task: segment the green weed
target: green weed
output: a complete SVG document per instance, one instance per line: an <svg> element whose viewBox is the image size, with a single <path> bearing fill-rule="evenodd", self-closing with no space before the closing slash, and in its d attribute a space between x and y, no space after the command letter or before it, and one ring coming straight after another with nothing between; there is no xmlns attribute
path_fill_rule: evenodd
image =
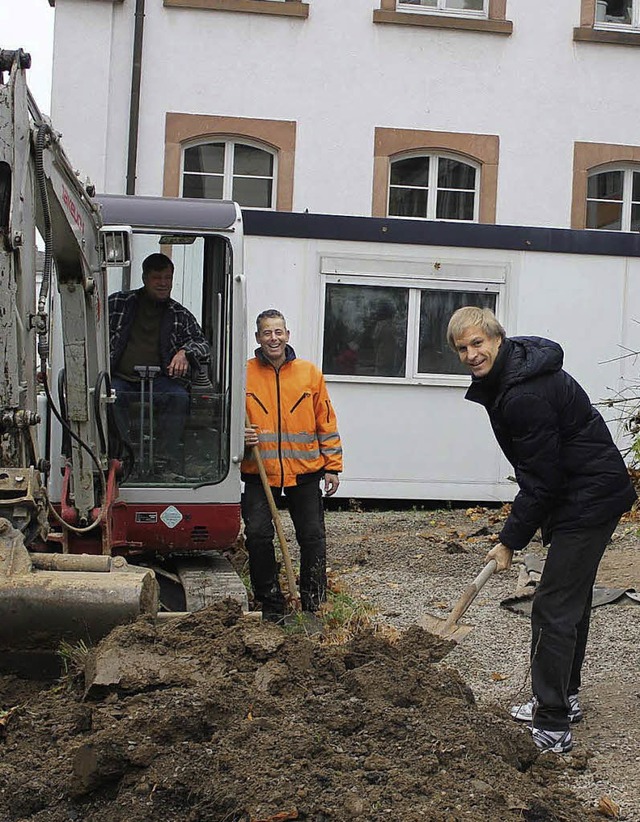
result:
<svg viewBox="0 0 640 822"><path fill-rule="evenodd" d="M63 639L58 646L57 653L61 660L63 668L63 680L72 681L84 673L84 669L87 657L90 649L82 639L75 643L71 643Z"/></svg>
<svg viewBox="0 0 640 822"><path fill-rule="evenodd" d="M370 603L362 600L357 600L347 593L342 591L336 592L330 590L327 594L327 600L321 608L318 614L326 629L326 639L330 642L342 642L347 641L365 628L373 627L376 610Z"/></svg>

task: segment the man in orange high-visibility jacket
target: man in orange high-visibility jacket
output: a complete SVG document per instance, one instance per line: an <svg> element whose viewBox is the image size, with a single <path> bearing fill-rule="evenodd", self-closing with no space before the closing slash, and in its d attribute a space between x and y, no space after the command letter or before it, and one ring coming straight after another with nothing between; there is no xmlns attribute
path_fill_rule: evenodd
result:
<svg viewBox="0 0 640 822"><path fill-rule="evenodd" d="M251 426L245 429L245 445L248 453L241 466L245 488L242 497L242 508L252 587L256 598L262 603L263 619L278 622L285 614L285 604L279 583L274 547L274 529L268 502L260 480L257 463L249 456L252 446L258 446L269 482L275 497L284 492L300 549L300 597L303 611L315 612L326 597L326 543L321 483L327 496L334 495L339 485L338 472L342 471L342 449L335 415L321 371L312 363L297 358L291 346L284 316L274 308L257 315L255 336L259 347L247 364L246 413Z"/></svg>

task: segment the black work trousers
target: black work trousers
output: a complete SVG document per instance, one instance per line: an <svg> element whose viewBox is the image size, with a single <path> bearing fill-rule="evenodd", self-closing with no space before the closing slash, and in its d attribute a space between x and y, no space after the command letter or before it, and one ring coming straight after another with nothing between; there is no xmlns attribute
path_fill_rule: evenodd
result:
<svg viewBox="0 0 640 822"><path fill-rule="evenodd" d="M315 481L308 483L284 488L300 551L300 596L303 610L315 611L326 598L326 542L323 501L319 483ZM245 541L249 556L251 583L255 597L263 603L263 609L274 611L283 610L284 603L278 580L279 565L276 561L274 546L274 527L268 502L261 484L246 483L241 502L245 533ZM272 489L275 498L279 495L281 489Z"/></svg>
<svg viewBox="0 0 640 822"><path fill-rule="evenodd" d="M581 673L588 637L593 587L601 557L620 519L616 517L603 524L582 530L556 532L552 536L541 580L535 591L532 610L531 678L533 692L539 703L533 717L533 727L556 731L568 729L568 694L576 694L581 684Z"/></svg>

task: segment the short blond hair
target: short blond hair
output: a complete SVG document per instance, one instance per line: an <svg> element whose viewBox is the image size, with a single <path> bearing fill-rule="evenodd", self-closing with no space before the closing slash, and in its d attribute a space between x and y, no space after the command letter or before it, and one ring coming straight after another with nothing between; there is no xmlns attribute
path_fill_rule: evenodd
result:
<svg viewBox="0 0 640 822"><path fill-rule="evenodd" d="M472 306L465 306L456 310L450 318L447 329L447 342L452 350L456 351L455 339L460 337L469 328L478 327L491 338L500 337L503 341L506 336L506 332L491 309Z"/></svg>

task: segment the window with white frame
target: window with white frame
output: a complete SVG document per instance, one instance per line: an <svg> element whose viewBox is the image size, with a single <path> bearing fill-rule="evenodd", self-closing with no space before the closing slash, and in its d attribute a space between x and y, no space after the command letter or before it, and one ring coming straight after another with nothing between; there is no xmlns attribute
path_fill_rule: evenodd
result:
<svg viewBox="0 0 640 822"><path fill-rule="evenodd" d="M407 156L391 161L389 173L388 216L392 216L438 220L449 220L473 222L478 221L480 171L478 166L450 155L427 154Z"/></svg>
<svg viewBox="0 0 640 822"><path fill-rule="evenodd" d="M185 148L183 153L182 196L187 197L234 200L242 206L267 209L275 207L275 173L276 157L273 151L248 143L231 140L218 140Z"/></svg>
<svg viewBox="0 0 640 822"><path fill-rule="evenodd" d="M447 346L446 331L449 320L454 311L463 306L471 305L496 309L499 290L497 285L464 284L394 285L360 283L341 277L326 283L325 296L323 354L323 372L327 375L372 378L403 378L407 380L418 380L423 376L468 374L456 354Z"/></svg>
<svg viewBox="0 0 640 822"><path fill-rule="evenodd" d="M430 13L442 13L448 15L453 15L476 16L487 17L487 12L488 0L397 0L397 11L422 11Z"/></svg>
<svg viewBox="0 0 640 822"><path fill-rule="evenodd" d="M640 167L616 167L589 173L587 185L587 210L586 227L591 229L640 232Z"/></svg>
<svg viewBox="0 0 640 822"><path fill-rule="evenodd" d="M640 30L640 0L596 0L595 24L596 28L617 30L621 28L625 30Z"/></svg>

